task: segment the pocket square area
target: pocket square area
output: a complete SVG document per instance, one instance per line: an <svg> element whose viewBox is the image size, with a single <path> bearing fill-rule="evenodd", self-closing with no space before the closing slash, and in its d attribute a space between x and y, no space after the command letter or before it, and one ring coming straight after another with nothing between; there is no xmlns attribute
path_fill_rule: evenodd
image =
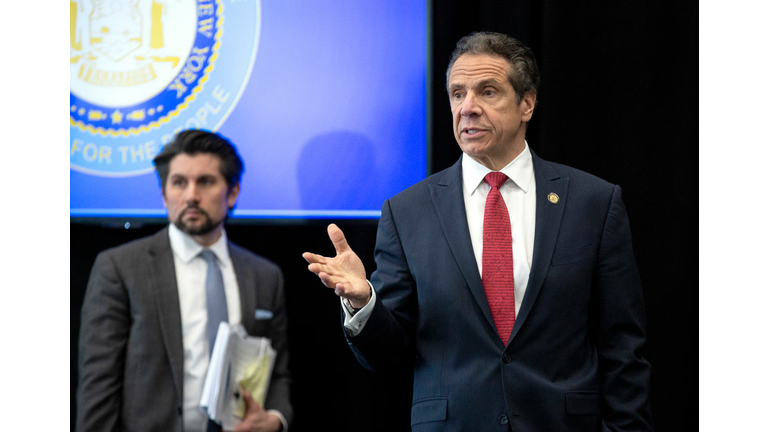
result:
<svg viewBox="0 0 768 432"><path fill-rule="evenodd" d="M273 312L269 310L261 309L256 309L255 312L254 316L256 320L265 320L273 318Z"/></svg>

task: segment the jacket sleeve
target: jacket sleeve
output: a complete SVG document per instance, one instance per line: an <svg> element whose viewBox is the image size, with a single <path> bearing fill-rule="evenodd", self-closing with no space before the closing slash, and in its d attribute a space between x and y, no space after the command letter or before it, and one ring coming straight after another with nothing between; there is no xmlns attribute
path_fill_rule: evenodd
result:
<svg viewBox="0 0 768 432"><path fill-rule="evenodd" d="M79 380L77 391L77 421L76 430L80 432L117 430L122 404L122 392L125 351L130 329L130 313L127 293L112 256L107 253L101 253L97 258L92 269L88 283L82 308L78 358Z"/></svg>
<svg viewBox="0 0 768 432"><path fill-rule="evenodd" d="M418 309L417 305L416 284L410 271L391 210L389 200L382 205L382 215L378 226L375 254L377 269L371 277L371 282L377 293L377 300L367 322L358 335L352 336L345 331L348 342L359 363L365 367L374 371L391 369L406 359L412 351L414 330L416 325Z"/></svg>
<svg viewBox="0 0 768 432"><path fill-rule="evenodd" d="M602 405L603 429L612 431L653 430L650 406L650 363L642 356L646 334L646 315L640 279L632 249L632 242L627 213L621 198L621 189L615 185L605 222L599 251L594 289L595 301L593 302L595 321L603 401Z"/></svg>
<svg viewBox="0 0 768 432"><path fill-rule="evenodd" d="M265 402L265 409L279 411L284 417L290 429L293 417L293 410L290 400L290 393L291 379L289 368L287 329L287 316L286 312L283 273L275 266L275 273L276 292L273 298L274 303L271 307L274 314L269 327L268 335L276 352L276 357L267 398Z"/></svg>

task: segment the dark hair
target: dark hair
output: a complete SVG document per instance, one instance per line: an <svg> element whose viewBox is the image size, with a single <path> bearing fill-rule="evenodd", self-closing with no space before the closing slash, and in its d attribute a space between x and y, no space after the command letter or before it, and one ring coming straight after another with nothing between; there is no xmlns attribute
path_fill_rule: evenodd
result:
<svg viewBox="0 0 768 432"><path fill-rule="evenodd" d="M164 191L169 172L169 167L171 160L180 154L194 155L201 153L209 153L220 157L220 171L227 183L229 191L235 185L240 183L244 169L244 164L235 147L226 139L218 134L201 130L186 130L177 134L172 142L166 145L163 149L153 160L156 170L161 182L161 187Z"/></svg>
<svg viewBox="0 0 768 432"><path fill-rule="evenodd" d="M510 64L509 81L515 90L518 104L529 90L537 94L540 83L540 76L538 67L534 56L530 49L519 41L505 34L490 32L473 32L459 40L451 56L446 75L446 88L448 85L448 81L452 67L458 58L465 54L486 54L503 58Z"/></svg>

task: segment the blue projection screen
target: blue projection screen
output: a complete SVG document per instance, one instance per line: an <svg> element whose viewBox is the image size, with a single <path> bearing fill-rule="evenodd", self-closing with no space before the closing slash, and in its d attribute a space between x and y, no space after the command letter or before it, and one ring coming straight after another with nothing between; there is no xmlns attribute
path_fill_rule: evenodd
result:
<svg viewBox="0 0 768 432"><path fill-rule="evenodd" d="M70 217L149 218L165 216L159 185L151 160L179 130L193 128L216 131L236 144L246 166L234 218L378 218L383 201L426 176L427 122L427 2L407 0L369 1L349 0L303 1L299 0L70 0Z"/></svg>

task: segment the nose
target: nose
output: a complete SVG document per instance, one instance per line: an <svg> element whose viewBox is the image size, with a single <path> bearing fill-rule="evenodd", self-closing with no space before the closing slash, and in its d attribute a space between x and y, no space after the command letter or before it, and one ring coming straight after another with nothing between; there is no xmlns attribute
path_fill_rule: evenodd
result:
<svg viewBox="0 0 768 432"><path fill-rule="evenodd" d="M466 96L462 104L461 109L461 115L465 117L475 116L480 115L482 111L476 96L470 92Z"/></svg>
<svg viewBox="0 0 768 432"><path fill-rule="evenodd" d="M190 182L187 186L184 191L184 197L185 201L190 202L199 202L199 190L194 182Z"/></svg>

